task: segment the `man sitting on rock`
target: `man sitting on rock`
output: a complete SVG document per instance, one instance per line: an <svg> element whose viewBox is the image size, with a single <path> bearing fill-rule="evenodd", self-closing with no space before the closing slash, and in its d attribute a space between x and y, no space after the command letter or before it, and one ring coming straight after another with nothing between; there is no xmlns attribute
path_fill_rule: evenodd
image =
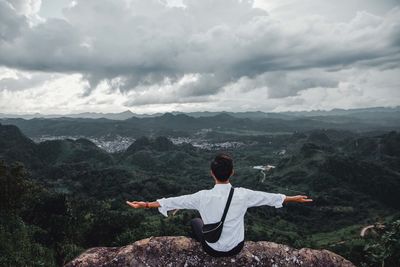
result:
<svg viewBox="0 0 400 267"><path fill-rule="evenodd" d="M238 187L231 190L232 186L229 179L234 174L232 158L226 154L218 154L211 163L211 174L215 181L215 186L209 190L202 190L193 194L175 197L158 199L156 202L141 202L135 201L131 202L127 201L127 204L134 208L157 208L166 217L169 210L182 209L194 209L199 211L201 218L196 218L191 221L191 225L194 237L202 244L204 250L209 254L216 257L233 256L239 253L243 247L244 243L244 216L248 208L265 205L272 206L276 208L281 208L283 203L292 202L304 203L313 201L306 196L301 195L295 196L286 196L282 194L277 194L258 191ZM204 226L214 226L216 225L221 226L217 240L209 241L210 230L206 230Z"/></svg>

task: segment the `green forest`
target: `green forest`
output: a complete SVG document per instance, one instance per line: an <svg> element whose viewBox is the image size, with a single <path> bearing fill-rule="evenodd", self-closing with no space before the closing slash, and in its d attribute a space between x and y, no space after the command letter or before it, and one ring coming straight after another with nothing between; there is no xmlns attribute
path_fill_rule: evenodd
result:
<svg viewBox="0 0 400 267"><path fill-rule="evenodd" d="M190 236L189 219L199 216L196 211L182 210L166 218L154 210L134 210L125 204L126 200L153 201L158 198L192 193L214 186L209 173L209 163L220 149L203 149L187 143L177 145L170 141L171 136L194 136L199 129L206 127L213 129L205 135L208 141L239 141L244 144L238 148L230 147L223 149L234 157L235 173L231 181L234 186L290 195L306 194L314 199L314 203L305 205L289 204L280 209L261 207L249 209L245 219L245 240L266 240L285 244L299 248L306 247L331 250L361 266L400 266L400 132L386 130L357 131L350 129L316 127L296 129L275 126L274 133L265 133L268 127L257 122L218 115L209 120L233 122L210 125L206 120L186 119L186 127L178 127L173 124L158 125L153 119L136 127L134 122L121 122L112 128L122 135L131 129L136 140L125 150L113 153L106 152L85 138L52 140L36 143L29 138L38 133L54 134L58 131L90 131L94 134L103 131L102 122L109 128L111 121L93 120L91 125L78 120L66 119L60 127L60 121L43 119L40 125L31 120L19 120L18 127L5 120L0 126L0 266L62 266L88 248L96 246L122 246L150 236L177 235ZM274 164L274 169L263 174L252 166ZM370 225L376 226L367 235L360 237L361 228ZM234 120L244 120L248 124L238 123Z"/></svg>

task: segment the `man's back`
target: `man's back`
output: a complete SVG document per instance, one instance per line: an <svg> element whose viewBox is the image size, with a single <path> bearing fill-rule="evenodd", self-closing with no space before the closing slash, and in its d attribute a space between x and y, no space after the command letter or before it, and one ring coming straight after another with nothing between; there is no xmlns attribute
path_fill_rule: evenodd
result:
<svg viewBox="0 0 400 267"><path fill-rule="evenodd" d="M229 208L220 239L215 243L206 243L212 248L219 251L228 251L244 240L244 216L248 207L267 205L278 207L282 207L285 196L281 194L275 194L241 188L235 188L232 200ZM166 211L176 208L185 209L194 209L198 210L205 225L206 224L215 223L220 221L225 207L231 186L230 182L225 184L216 184L212 189L200 191L191 195L187 195L174 198L156 200L161 204L160 212L166 216Z"/></svg>

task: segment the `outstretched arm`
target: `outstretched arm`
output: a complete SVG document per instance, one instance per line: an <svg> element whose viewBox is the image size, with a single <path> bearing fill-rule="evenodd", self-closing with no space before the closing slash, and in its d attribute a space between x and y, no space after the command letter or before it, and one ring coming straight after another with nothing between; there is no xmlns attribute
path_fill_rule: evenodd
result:
<svg viewBox="0 0 400 267"><path fill-rule="evenodd" d="M240 189L245 191L247 194L247 201L248 207L253 207L265 205L272 206L276 208L280 208L285 203L293 202L302 203L310 202L313 200L311 199L310 199L306 196L302 195L292 196L287 196L283 194L279 194L271 193L260 191L255 191L247 189Z"/></svg>
<svg viewBox="0 0 400 267"><path fill-rule="evenodd" d="M126 201L126 203L130 206L134 208L159 208L160 206L159 202L155 201L156 202L143 202L135 201L129 202L131 201Z"/></svg>
<svg viewBox="0 0 400 267"><path fill-rule="evenodd" d="M154 202L147 202L131 201L133 202L127 201L126 203L130 206L134 208L158 208L159 212L165 216L168 216L167 212L171 210L182 209L198 209L201 197L201 191L193 194L167 198L158 199Z"/></svg>
<svg viewBox="0 0 400 267"><path fill-rule="evenodd" d="M303 203L312 202L313 200L309 198L308 197L308 196L301 195L298 195L294 196L286 196L284 200L284 203L292 202Z"/></svg>

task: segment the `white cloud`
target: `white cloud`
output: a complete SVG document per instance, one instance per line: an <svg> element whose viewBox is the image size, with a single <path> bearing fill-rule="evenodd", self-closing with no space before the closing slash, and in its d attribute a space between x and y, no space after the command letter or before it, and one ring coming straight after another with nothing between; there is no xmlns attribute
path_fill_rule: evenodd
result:
<svg viewBox="0 0 400 267"><path fill-rule="evenodd" d="M42 0L9 0L7 1L11 4L18 14L29 16L35 15L35 14L39 12L41 5Z"/></svg>
<svg viewBox="0 0 400 267"><path fill-rule="evenodd" d="M41 1L27 0L0 0L0 64L20 73L13 77L0 77L0 91L3 97L11 98L28 96L28 91L41 91L45 84L49 94L57 88L69 96L70 105L61 105L63 110L85 108L82 103L88 103L87 109L96 109L95 103L102 103L97 109L118 110L126 108L148 109L193 108L231 108L230 103L242 109L246 107L263 109L309 107L308 98L319 99L327 108L333 105L321 100L323 96L335 97L334 92L346 94L351 86L360 88L362 95L348 94L348 101L354 101L354 106L387 103L400 102L398 96L394 93L400 82L395 74L399 70L400 48L400 8L393 8L393 4L377 4L370 1L360 10L355 3L359 0L351 0L348 9L339 4L333 8L331 3L312 0L308 1L273 0L269 1L209 0L164 1L152 0L127 0L123 1L103 0L81 0L64 6L63 15L56 18L47 18L32 24L33 17L38 14ZM372 94L372 87L380 88L385 87L369 79L364 83L354 78L366 73L374 73L376 80L388 76L393 83L384 90L376 89L377 93ZM28 99L25 106L44 111L57 109L37 102ZM331 15L341 14L340 9L347 10L351 17L334 20ZM256 93L262 94L263 102L252 100ZM65 84L61 87L55 85L60 78ZM337 100L335 105L348 105ZM236 96L237 100L233 100L230 95Z"/></svg>

